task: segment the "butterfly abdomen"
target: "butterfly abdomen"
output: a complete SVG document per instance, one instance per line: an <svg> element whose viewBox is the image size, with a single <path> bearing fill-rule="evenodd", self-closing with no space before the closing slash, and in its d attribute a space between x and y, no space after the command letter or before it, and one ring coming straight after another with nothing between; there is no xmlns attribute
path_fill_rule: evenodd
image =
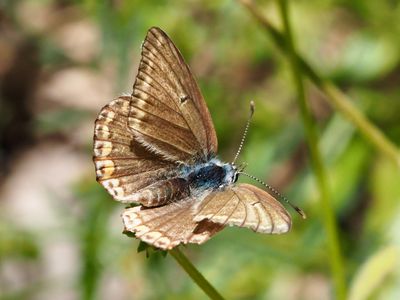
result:
<svg viewBox="0 0 400 300"><path fill-rule="evenodd" d="M189 186L187 180L180 178L174 178L170 179L157 182L141 190L133 196L136 196L135 202L139 202L143 205L147 207L154 207L164 205L173 202L175 202L186 197L190 195Z"/></svg>

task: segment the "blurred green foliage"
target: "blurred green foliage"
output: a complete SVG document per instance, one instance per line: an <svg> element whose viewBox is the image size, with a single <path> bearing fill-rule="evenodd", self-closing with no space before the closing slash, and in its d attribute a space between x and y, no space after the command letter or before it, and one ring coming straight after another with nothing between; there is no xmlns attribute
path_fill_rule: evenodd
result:
<svg viewBox="0 0 400 300"><path fill-rule="evenodd" d="M31 41L38 46L40 69L46 75L63 68L78 67L97 73L104 73L104 65L115 63L114 77L110 78L115 96L130 90L135 74L131 66L138 63L141 43L149 27L158 26L167 32L181 51L195 74L212 115L219 139L220 156L228 162L232 159L238 146L248 112L249 100L255 100L256 111L240 161L248 163L247 172L259 177L277 188L308 214L305 222L293 212L293 227L290 233L280 236L259 235L245 229L227 228L202 246L192 245L182 249L208 280L228 299L324 299L334 296L318 193L310 166L303 127L295 99L296 95L287 60L243 6L232 0L204 1L95 1L19 0L0 2L2 30L13 30L18 39ZM56 207L60 224L52 230L38 230L20 225L6 209L0 210L0 297L6 299L36 299L48 289L72 289L80 299L102 299L109 295L105 289L110 278L117 282L124 299L204 299L204 294L187 276L170 256L155 252L147 259L145 253L136 251L139 242L122 234L118 216L124 207L114 202L95 181L95 173L91 168L69 187L74 196L74 207L69 207L55 195L51 195ZM346 272L345 280L350 287L352 299L400 299L400 250L400 173L398 167L374 149L364 136L323 100L324 96L306 81L307 96L318 126L322 159L327 169ZM354 99L354 105L399 147L400 137L400 3L396 1L370 1L310 0L306 1L291 1L292 25L299 52L324 78L332 81ZM37 31L21 18L21 6L33 4L44 10L51 8L66 23L78 17L92 21L100 33L100 52L85 62L75 61L54 41L52 27ZM33 134L38 144L51 140L62 141L75 147L90 160L92 143L89 135L82 146L70 137L79 123L91 127L97 111L72 105L42 107L29 98L33 111ZM77 276L72 279L42 277L40 270L46 253L43 242L57 235L68 236L77 248ZM34 273L33 279L12 287L7 286L9 265ZM275 0L256 1L260 12L280 27ZM385 256L386 251L394 251L398 255ZM2 134L7 128L0 122ZM6 105L0 116L5 118ZM7 101L4 92L0 100ZM366 286L374 276L376 281Z"/></svg>

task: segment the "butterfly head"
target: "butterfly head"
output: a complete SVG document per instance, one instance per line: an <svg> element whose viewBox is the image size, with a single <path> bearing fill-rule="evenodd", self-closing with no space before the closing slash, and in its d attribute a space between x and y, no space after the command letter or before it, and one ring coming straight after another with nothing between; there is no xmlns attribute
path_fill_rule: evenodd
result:
<svg viewBox="0 0 400 300"><path fill-rule="evenodd" d="M233 163L227 163L222 166L225 168L226 172L226 178L227 184L231 184L235 183L238 179L239 175L239 171L237 166Z"/></svg>
<svg viewBox="0 0 400 300"><path fill-rule="evenodd" d="M240 163L242 164L237 165L233 162L228 164L227 165L231 166L226 168L229 170L231 170L232 179L233 179L232 183L235 183L238 179L240 174L242 174L245 169L246 168L248 164L244 162Z"/></svg>

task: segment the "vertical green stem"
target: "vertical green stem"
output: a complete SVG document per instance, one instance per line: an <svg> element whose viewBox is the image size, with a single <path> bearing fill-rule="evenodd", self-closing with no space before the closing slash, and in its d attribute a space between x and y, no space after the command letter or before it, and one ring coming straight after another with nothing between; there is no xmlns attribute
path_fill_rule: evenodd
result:
<svg viewBox="0 0 400 300"><path fill-rule="evenodd" d="M295 48L289 21L287 0L278 0L279 8L284 27L285 34L294 82L297 90L297 98L300 108L310 152L312 167L315 173L320 193L324 224L327 233L329 253L329 259L335 283L337 299L345 299L346 293L344 270L343 263L341 255L336 222L333 209L331 204L331 200L326 171L322 162L321 155L318 148L318 140L316 127L311 115L311 113L306 101L304 85L300 67Z"/></svg>
<svg viewBox="0 0 400 300"><path fill-rule="evenodd" d="M224 299L218 292L204 277L194 266L189 260L178 248L175 248L169 251L171 255L180 265L192 279L211 299L223 300Z"/></svg>

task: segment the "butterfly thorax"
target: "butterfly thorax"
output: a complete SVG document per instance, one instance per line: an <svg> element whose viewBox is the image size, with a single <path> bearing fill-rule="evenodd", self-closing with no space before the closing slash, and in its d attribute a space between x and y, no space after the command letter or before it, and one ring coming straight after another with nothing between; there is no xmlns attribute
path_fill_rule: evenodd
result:
<svg viewBox="0 0 400 300"><path fill-rule="evenodd" d="M183 170L183 174L187 181L189 185L191 191L200 191L213 190L227 186L233 183L237 180L237 174L236 167L231 164L222 162L218 159L214 158L205 163L189 166L185 166Z"/></svg>

